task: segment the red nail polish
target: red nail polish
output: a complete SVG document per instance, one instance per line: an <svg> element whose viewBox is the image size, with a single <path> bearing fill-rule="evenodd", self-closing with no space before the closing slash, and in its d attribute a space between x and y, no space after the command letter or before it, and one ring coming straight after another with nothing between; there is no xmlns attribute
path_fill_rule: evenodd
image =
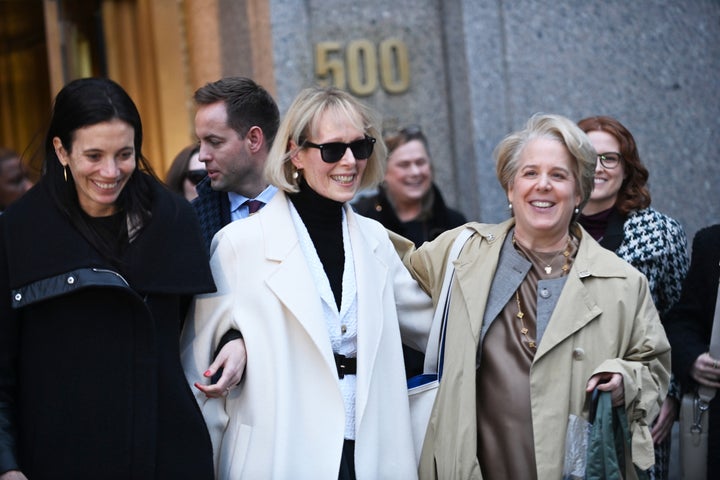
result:
<svg viewBox="0 0 720 480"><path fill-rule="evenodd" d="M205 371L203 375L206 377L210 377L212 374L210 370L209 369Z"/></svg>

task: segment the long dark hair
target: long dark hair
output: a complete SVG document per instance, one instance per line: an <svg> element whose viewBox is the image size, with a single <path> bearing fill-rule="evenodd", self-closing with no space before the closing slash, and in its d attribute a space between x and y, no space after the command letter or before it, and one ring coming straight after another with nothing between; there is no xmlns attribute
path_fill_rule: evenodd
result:
<svg viewBox="0 0 720 480"><path fill-rule="evenodd" d="M143 134L140 116L135 104L123 88L111 80L104 78L85 78L71 81L56 96L50 121L45 140L45 153L43 165L43 177L58 208L68 216L71 222L89 242L111 261L117 261L116 249L110 245L92 228L79 203L76 187L71 174L65 179L64 169L55 151L53 141L55 137L59 138L68 154L72 151L75 132L81 128L117 119L127 123L134 129L134 145L137 165L117 200L118 211L123 212L134 228L130 233L130 241L136 232L149 221L152 200L151 181L157 178L141 152Z"/></svg>

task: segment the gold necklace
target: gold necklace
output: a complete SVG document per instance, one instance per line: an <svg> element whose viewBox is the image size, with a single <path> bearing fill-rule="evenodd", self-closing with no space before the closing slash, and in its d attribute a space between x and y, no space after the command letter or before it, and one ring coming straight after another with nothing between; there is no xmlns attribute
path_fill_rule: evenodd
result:
<svg viewBox="0 0 720 480"><path fill-rule="evenodd" d="M534 350L536 349L536 344L535 340L531 339L528 334L529 330L525 325L523 320L524 314L522 311L521 306L519 294L520 287L516 291L516 300L518 311L516 317L520 320L521 328L520 332L525 338L529 347Z"/></svg>
<svg viewBox="0 0 720 480"><path fill-rule="evenodd" d="M529 337L529 331L524 322L524 313L521 307L520 295L519 294L521 286L519 286L515 293L517 308L518 311L516 316L520 321L521 327L520 332L524 337L530 349L535 350L537 346L536 340ZM562 271L561 276L568 274L569 269L571 242L571 237L568 235L568 241L565 249L562 253L565 259L565 261L562 267ZM552 261L544 267L546 274L550 275L552 272ZM512 240L514 246L517 245L514 233L513 235ZM559 253L553 258L553 262L557 256Z"/></svg>
<svg viewBox="0 0 720 480"><path fill-rule="evenodd" d="M569 270L569 259L570 255L571 239L569 235L567 243L565 250L562 253L565 259L565 262L562 268L563 273L561 275L567 274ZM552 264L557 257L560 253L559 251L553 258L550 263L546 264L544 270L548 276L552 273Z"/></svg>

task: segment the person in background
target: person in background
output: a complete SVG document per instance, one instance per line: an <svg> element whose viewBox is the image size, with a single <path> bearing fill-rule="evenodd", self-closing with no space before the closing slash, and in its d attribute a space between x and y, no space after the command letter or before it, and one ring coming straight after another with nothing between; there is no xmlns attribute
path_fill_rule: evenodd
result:
<svg viewBox="0 0 720 480"><path fill-rule="evenodd" d="M675 376L686 392L700 385L720 390L720 358L713 358L708 353L715 312L720 276L720 223L704 228L697 232L693 240L691 264L682 291L681 297L666 316L665 327L672 346L672 365ZM720 475L720 395L716 394L709 406L709 417L707 479L717 479Z"/></svg>
<svg viewBox="0 0 720 480"><path fill-rule="evenodd" d="M614 252L644 274L648 279L653 300L662 321L669 310L680 297L683 282L689 266L686 236L682 227L677 221L651 208L651 198L647 183L649 172L641 161L635 140L629 130L617 120L608 116L592 116L578 122L579 127L587 134L597 153L593 191L578 220L581 225L604 247ZM656 463L651 472L651 478L668 480L671 442L671 429L678 415L680 394L676 384L672 381L670 390L652 430L655 445Z"/></svg>
<svg viewBox="0 0 720 480"><path fill-rule="evenodd" d="M359 198L354 205L355 210L362 215L375 219L388 229L409 239L419 246L424 242L436 238L440 233L464 224L466 220L463 214L447 206L438 188L433 181L433 169L427 140L419 126L407 126L397 133L384 137L388 150L388 156L384 179L376 194L372 196Z"/></svg>
<svg viewBox="0 0 720 480"><path fill-rule="evenodd" d="M143 129L138 111L128 94L117 83L105 78L88 78L71 81L56 96L44 147L43 174L38 184L0 216L0 479L67 479L142 480L213 479L212 446L205 423L184 376L179 355L179 334L193 295L215 290L195 213L189 203L169 192L155 176L142 154Z"/></svg>
<svg viewBox="0 0 720 480"><path fill-rule="evenodd" d="M199 161L199 145L196 143L182 149L176 156L168 170L165 181L170 190L184 196L189 202L198 197L196 186L204 179L207 174L204 164Z"/></svg>
<svg viewBox="0 0 720 480"><path fill-rule="evenodd" d="M25 168L20 159L20 156L13 150L2 147L0 147L0 214L12 203L18 199L34 185L30 179Z"/></svg>
<svg viewBox="0 0 720 480"><path fill-rule="evenodd" d="M409 239L418 247L424 242L436 238L440 233L464 224L467 220L461 213L448 207L433 180L432 164L427 140L419 126L409 126L385 137L388 155L383 183L379 186L376 194L368 197L360 197L354 204L355 210L360 214L378 221L386 228ZM424 354L403 344L406 377L410 378L423 372Z"/></svg>
<svg viewBox="0 0 720 480"><path fill-rule="evenodd" d="M274 100L268 92L249 78L241 77L226 77L197 89L193 97L198 109L195 118L195 129L200 148L200 161L204 164L208 174L206 179L197 185L198 198L193 201L208 250L213 236L223 227L232 221L243 218L255 212L270 200L277 189L267 183L262 174L266 159L279 125L279 110Z"/></svg>
<svg viewBox="0 0 720 480"><path fill-rule="evenodd" d="M572 121L559 115L532 115L525 128L504 138L495 150L497 176L508 198L512 218L498 225L472 223L449 231L417 248L409 241L391 234L397 249L414 278L436 300L441 290L448 252L458 234L467 227L475 230L455 262L455 274L449 303L442 376L420 459L420 478L532 479L562 479L567 426L571 415L587 419L593 391L609 392L613 406L625 409L631 434L632 452L621 466L624 478L636 478L636 469L647 470L655 462L648 424L655 418L667 391L670 374L670 347L651 298L646 277L592 239L574 220L591 195L596 154L590 140Z"/></svg>
<svg viewBox="0 0 720 480"><path fill-rule="evenodd" d="M374 114L350 94L334 88L309 88L298 94L283 120L266 165L266 178L280 190L260 213L227 226L213 238L211 265L218 289L216 294L198 296L183 335L183 361L188 379L200 388L207 382L203 371L226 330L240 331L247 350L247 371L241 384L220 398L206 398L204 388L196 392L216 447L218 479L294 478L333 479L413 479L417 474L401 348L399 321L406 325L406 335L417 334L414 346L423 351L432 318L431 301L410 277L393 248L383 225L354 213L348 204L360 188L374 187L381 178L386 147L380 140Z"/></svg>

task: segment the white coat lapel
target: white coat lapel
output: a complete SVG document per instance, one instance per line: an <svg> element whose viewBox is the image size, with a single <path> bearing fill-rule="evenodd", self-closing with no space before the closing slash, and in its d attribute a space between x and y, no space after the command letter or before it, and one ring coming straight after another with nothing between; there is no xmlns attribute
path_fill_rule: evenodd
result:
<svg viewBox="0 0 720 480"><path fill-rule="evenodd" d="M361 231L357 217L348 207L346 211L350 238L354 256L358 298L358 331L357 335L358 359L358 372L356 388L356 426L361 424L368 399L368 394L371 382L370 374L374 369L380 340L384 326L382 322L385 317L382 300L388 276L388 267L378 256L376 252L379 244L378 239Z"/></svg>
<svg viewBox="0 0 720 480"><path fill-rule="evenodd" d="M301 324L325 359L329 369L335 374L335 366L329 337L323 313L320 297L299 244L298 239L290 213L285 194L279 191L263 210L263 215L259 216L265 244L265 254L269 262L277 262L277 268L271 270L265 281L269 288L297 321ZM308 293L308 289L312 289L313 295Z"/></svg>

